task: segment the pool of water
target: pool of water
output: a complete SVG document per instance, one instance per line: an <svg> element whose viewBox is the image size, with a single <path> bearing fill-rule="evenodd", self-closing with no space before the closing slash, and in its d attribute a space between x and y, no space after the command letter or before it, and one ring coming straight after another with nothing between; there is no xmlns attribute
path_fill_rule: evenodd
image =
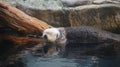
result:
<svg viewBox="0 0 120 67"><path fill-rule="evenodd" d="M9 52L8 50L8 54L4 54L8 56L8 57L10 58L6 60L6 61L0 59L0 64L3 64L0 67L120 67L120 56L118 55L114 55L114 53L113 53L110 55L103 55L101 54L105 54L104 52L99 54L99 53L101 50L101 48L99 52L99 50L93 50L91 51L93 52L95 51L95 54L92 53L91 55L83 55L82 53L87 50L88 51L96 47L94 46L96 45L89 46L87 45L91 45L90 44L83 46L74 46L74 49L73 46L71 46L72 48L69 47L65 53L67 53L63 56L59 56L45 57L41 56L41 52L40 54L38 50L37 53L35 49L33 50L30 49L32 48L27 49L29 48L22 50L22 51L9 57ZM16 52L14 49L13 52L14 54L14 50ZM107 53L109 54L110 53L106 52ZM83 48L78 48L81 47ZM82 52L80 51L83 50ZM96 51L98 52L97 54ZM12 61L15 60L14 62ZM4 63L2 62L4 61ZM86 46L88 47L85 47ZM89 47L89 50L88 48ZM99 56L100 55L102 56Z"/></svg>
<svg viewBox="0 0 120 67"><path fill-rule="evenodd" d="M26 56L25 56L19 60L19 62L15 64L10 65L7 67L22 67L20 66L25 67L120 67L120 58L113 57L109 57L99 58L95 56L81 56L81 58L76 58L78 59L73 58L69 58L55 57L50 57L48 58L35 56L31 54L30 54Z"/></svg>

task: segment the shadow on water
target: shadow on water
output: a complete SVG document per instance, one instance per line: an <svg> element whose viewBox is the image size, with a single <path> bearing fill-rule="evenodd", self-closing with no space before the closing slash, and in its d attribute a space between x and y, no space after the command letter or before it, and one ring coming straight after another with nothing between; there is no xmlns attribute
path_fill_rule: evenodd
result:
<svg viewBox="0 0 120 67"><path fill-rule="evenodd" d="M7 45L0 47L0 67L120 67L120 63L119 50L118 48L120 48L115 46L120 44L118 43L114 43L110 44L114 46L109 47L106 45L108 44L96 44L98 45L94 44L85 44L77 45L79 44L70 45L66 47L65 53L62 57L58 56L52 57L43 57L38 54L41 54L41 50L40 50L41 48L37 49L39 48L35 49L34 47L28 49L24 48L26 49L21 49L21 47L17 48L19 47L15 47L11 46L13 47L8 46L9 44L9 42L4 43ZM102 46L97 46L99 45L104 45ZM9 47L6 47L7 46ZM6 49L3 49L4 48Z"/></svg>

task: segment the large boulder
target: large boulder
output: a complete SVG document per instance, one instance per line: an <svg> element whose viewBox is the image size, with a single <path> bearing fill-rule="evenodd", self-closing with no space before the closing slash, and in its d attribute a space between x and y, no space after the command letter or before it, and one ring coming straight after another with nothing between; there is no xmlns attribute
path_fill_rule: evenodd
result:
<svg viewBox="0 0 120 67"><path fill-rule="evenodd" d="M32 16L37 17L37 18L49 23L50 24L52 24L54 26L77 26L84 25L91 26L102 29L112 31L110 32L120 33L120 1L118 0L18 0L4 0L10 3L16 7L20 9L26 13Z"/></svg>

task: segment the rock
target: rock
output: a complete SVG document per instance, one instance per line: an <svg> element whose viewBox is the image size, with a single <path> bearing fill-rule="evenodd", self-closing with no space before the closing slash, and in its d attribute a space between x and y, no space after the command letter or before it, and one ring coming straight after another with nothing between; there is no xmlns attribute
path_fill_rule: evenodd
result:
<svg viewBox="0 0 120 67"><path fill-rule="evenodd" d="M61 0L61 2L62 2L64 6L72 7L81 5L90 4L90 2L93 2L89 0Z"/></svg>
<svg viewBox="0 0 120 67"><path fill-rule="evenodd" d="M77 2L78 0L73 0L75 1L71 3L71 1L74 1L72 0L62 0L62 2L59 0L18 0L20 1L15 0L4 0L7 1L10 3L12 2L12 4L26 13L32 16L37 17L37 18L49 23L50 24L52 24L54 26L77 26L84 25L91 26L106 30L117 33L120 33L120 29L119 24L120 26L120 1L118 0L79 0L82 4L83 1L85 3L80 5L76 5L71 7L72 3L79 3ZM65 6L65 5L67 2L70 3L70 6ZM17 1L17 3L15 2Z"/></svg>
<svg viewBox="0 0 120 67"><path fill-rule="evenodd" d="M117 3L115 4L119 3L120 4L119 0L93 0L93 3L99 4L102 3Z"/></svg>
<svg viewBox="0 0 120 67"><path fill-rule="evenodd" d="M61 1L65 7L66 6L71 7L83 5L96 4L109 3L113 3L118 4L119 3L120 5L120 2L117 0L61 0Z"/></svg>

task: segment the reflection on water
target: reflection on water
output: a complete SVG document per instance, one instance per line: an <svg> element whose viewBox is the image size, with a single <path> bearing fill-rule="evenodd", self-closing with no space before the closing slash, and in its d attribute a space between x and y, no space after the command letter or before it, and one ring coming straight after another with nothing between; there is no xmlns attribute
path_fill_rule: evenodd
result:
<svg viewBox="0 0 120 67"><path fill-rule="evenodd" d="M87 58L75 59L63 58L57 57L47 58L39 57L35 57L31 55L29 55L23 58L23 62L26 63L26 67L39 67L37 66L42 67L90 67L95 64L97 63L97 58L95 59L88 57Z"/></svg>
<svg viewBox="0 0 120 67"><path fill-rule="evenodd" d="M71 49L70 46L67 50L66 55L61 57L57 56L53 57L42 57L37 54L40 54L38 50L38 52L33 52L36 50L31 51L31 49L27 50L23 50L22 55L21 57L16 60L18 61L13 62L12 63L10 58L8 61L4 61L6 62L2 65L0 66L3 67L120 67L120 57L118 56L105 56L101 57L97 56L100 54L96 55L83 55L83 57L80 53L81 50L86 50L90 51L89 50L87 45L87 50L85 46L74 46L74 47L73 49L73 45ZM92 49L96 47L97 46L93 45L88 47L90 48L91 49ZM19 54L14 56L11 58L15 59L18 55L20 56L22 54ZM2 61L4 60L0 60L0 63L4 62ZM83 47L81 48L78 47Z"/></svg>
<svg viewBox="0 0 120 67"><path fill-rule="evenodd" d="M99 58L95 56L88 56L84 57L84 56L78 59L77 57L77 59L71 58L65 58L55 57L47 58L34 56L31 54L28 55L23 58L22 58L21 62L23 62L25 64L24 67L120 67L120 58L111 57Z"/></svg>

